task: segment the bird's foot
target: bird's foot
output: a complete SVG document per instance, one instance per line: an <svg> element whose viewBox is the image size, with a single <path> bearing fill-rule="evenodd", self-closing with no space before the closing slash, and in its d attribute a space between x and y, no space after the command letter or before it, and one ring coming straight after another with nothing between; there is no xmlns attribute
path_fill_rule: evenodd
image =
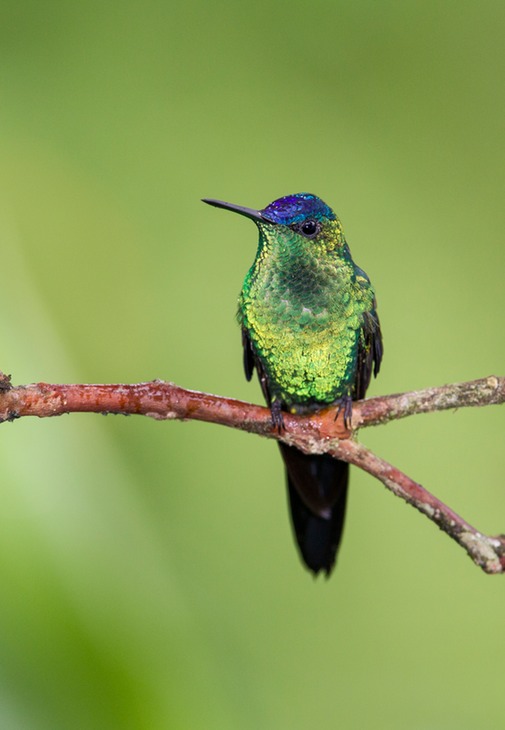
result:
<svg viewBox="0 0 505 730"><path fill-rule="evenodd" d="M352 399L350 395L345 395L339 399L338 404L338 408L335 417L335 421L337 420L341 412L343 411L344 419L343 417L345 427L348 431L352 431Z"/></svg>
<svg viewBox="0 0 505 730"><path fill-rule="evenodd" d="M281 403L278 401L273 401L271 404L271 413L272 421L274 428L280 434L285 429L283 415L282 416Z"/></svg>

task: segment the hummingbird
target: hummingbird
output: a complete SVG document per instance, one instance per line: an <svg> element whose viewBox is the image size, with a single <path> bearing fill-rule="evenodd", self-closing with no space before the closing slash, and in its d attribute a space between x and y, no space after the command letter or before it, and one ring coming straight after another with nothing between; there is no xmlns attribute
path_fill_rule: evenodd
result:
<svg viewBox="0 0 505 730"><path fill-rule="evenodd" d="M349 426L352 413L352 400L364 398L372 373L378 374L383 352L382 339L374 290L366 273L354 263L339 219L330 207L318 197L309 193L299 193L279 198L262 209L257 210L213 199L203 199L205 203L237 213L252 220L259 230L259 242L255 259L245 278L239 298L237 318L242 331L243 360L246 379L250 381L256 368L264 397L271 410L273 424L281 431L283 427L282 413L309 414L335 404L338 414L343 408L345 421ZM294 447L278 442L286 468L288 497L294 534L302 561L316 575L322 570L329 576L334 566L343 531L349 475L349 465L326 454L305 454Z"/></svg>

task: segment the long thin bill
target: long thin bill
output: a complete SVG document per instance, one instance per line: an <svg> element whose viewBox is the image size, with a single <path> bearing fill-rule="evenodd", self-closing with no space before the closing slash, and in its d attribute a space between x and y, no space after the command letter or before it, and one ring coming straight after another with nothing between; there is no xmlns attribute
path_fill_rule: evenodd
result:
<svg viewBox="0 0 505 730"><path fill-rule="evenodd" d="M270 222L263 214L261 211L256 210L245 207L222 201L213 199L202 199L202 202L204 202L215 207L226 209L244 216L256 221Z"/></svg>

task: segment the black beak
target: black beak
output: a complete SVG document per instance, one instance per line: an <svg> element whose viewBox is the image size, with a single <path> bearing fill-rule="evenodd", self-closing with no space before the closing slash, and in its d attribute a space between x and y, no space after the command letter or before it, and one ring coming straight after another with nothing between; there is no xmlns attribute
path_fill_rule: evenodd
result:
<svg viewBox="0 0 505 730"><path fill-rule="evenodd" d="M258 222L272 223L272 221L265 217L261 211L256 210L241 206L222 201L211 199L202 199L202 202L204 202L215 207L221 208L232 211Z"/></svg>

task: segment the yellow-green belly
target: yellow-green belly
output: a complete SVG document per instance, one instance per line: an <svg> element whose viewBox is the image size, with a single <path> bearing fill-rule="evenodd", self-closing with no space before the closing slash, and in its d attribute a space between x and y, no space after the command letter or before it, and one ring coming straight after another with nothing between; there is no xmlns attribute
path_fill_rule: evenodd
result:
<svg viewBox="0 0 505 730"><path fill-rule="evenodd" d="M350 307L342 307L342 311L329 314L326 309L316 312L301 306L296 312L288 306L281 317L277 307L273 317L268 304L249 302L245 309L244 322L256 354L265 369L272 398L283 402L288 407L296 411L296 407L316 403L331 403L348 393L353 382L362 320L361 315Z"/></svg>

